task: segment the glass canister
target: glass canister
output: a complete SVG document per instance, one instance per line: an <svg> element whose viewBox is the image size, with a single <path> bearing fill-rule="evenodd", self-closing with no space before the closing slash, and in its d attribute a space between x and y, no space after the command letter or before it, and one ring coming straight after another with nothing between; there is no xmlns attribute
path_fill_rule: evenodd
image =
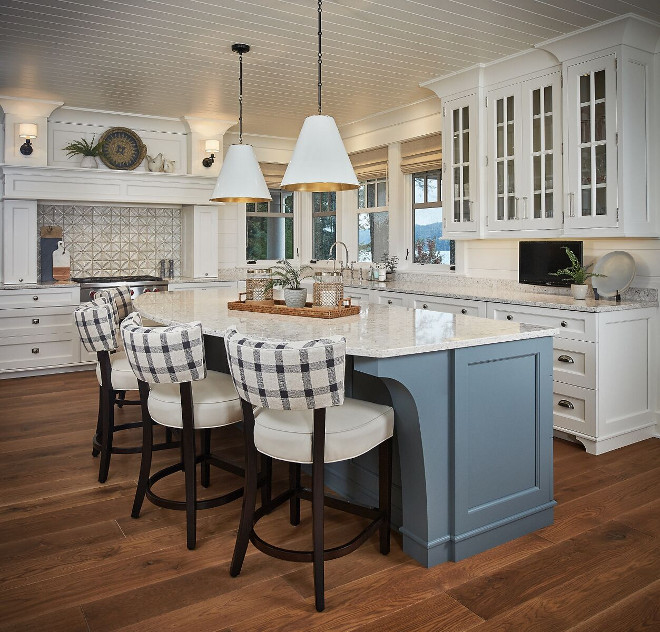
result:
<svg viewBox="0 0 660 632"><path fill-rule="evenodd" d="M248 271L248 276L246 279L246 300L251 301L264 301L273 299L273 289L271 283L271 269L252 269Z"/></svg>

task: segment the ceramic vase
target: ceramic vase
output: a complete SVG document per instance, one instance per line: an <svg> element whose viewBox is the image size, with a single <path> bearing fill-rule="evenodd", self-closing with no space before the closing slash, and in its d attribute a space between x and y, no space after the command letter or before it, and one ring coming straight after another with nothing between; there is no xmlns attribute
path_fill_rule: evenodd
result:
<svg viewBox="0 0 660 632"><path fill-rule="evenodd" d="M578 300L582 300L586 299L588 288L586 284L581 285L571 284L571 291L573 298Z"/></svg>
<svg viewBox="0 0 660 632"><path fill-rule="evenodd" d="M285 304L289 307L303 308L305 306L307 294L307 288L300 288L296 289L288 288L284 288L284 298Z"/></svg>
<svg viewBox="0 0 660 632"><path fill-rule="evenodd" d="M98 164L95 156L83 156L80 165L83 168L98 168Z"/></svg>

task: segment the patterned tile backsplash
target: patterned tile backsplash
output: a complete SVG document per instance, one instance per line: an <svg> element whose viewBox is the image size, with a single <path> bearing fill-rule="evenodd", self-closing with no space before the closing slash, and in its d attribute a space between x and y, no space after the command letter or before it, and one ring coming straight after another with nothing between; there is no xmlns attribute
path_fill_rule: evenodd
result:
<svg viewBox="0 0 660 632"><path fill-rule="evenodd" d="M63 230L63 239L71 254L71 276L160 275L159 261L174 259L174 275L179 277L181 270L181 222L180 209L172 208L59 205L45 205L38 205L38 226L51 225L61 226Z"/></svg>

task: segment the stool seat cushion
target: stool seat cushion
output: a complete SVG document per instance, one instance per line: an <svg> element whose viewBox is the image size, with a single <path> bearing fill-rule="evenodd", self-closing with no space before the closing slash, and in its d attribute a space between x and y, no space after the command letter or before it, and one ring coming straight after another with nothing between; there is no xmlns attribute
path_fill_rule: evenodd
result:
<svg viewBox="0 0 660 632"><path fill-rule="evenodd" d="M240 401L235 389L232 378L227 374L208 370L206 378L192 382L194 428L211 428L231 424L242 420L242 411ZM148 401L149 413L154 421L165 426L177 428L182 428L182 419L180 397L180 388L178 383L151 383Z"/></svg>
<svg viewBox="0 0 660 632"><path fill-rule="evenodd" d="M130 366L127 358L125 352L118 352L110 354L111 372L111 381L113 390L123 390L125 391L138 390L138 385L137 380ZM100 385L101 383L101 373L99 363L96 364L96 374Z"/></svg>
<svg viewBox="0 0 660 632"><path fill-rule="evenodd" d="M394 413L391 407L345 397L343 405L326 408L325 462L329 463L353 458L367 452L392 436L394 423ZM290 462L305 463L312 463L313 409L285 410L258 408L255 412L255 422L254 439L258 451L274 458Z"/></svg>

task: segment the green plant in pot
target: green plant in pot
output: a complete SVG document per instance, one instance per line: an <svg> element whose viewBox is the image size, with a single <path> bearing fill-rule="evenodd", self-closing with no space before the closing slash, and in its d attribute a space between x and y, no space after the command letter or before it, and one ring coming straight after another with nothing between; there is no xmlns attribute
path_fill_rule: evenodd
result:
<svg viewBox="0 0 660 632"><path fill-rule="evenodd" d="M388 253L384 253L382 256L381 261L386 267L386 275L393 275L396 271L398 265L399 257L395 255L390 257Z"/></svg>
<svg viewBox="0 0 660 632"><path fill-rule="evenodd" d="M559 276L566 280L572 280L571 291L574 298L583 301L586 297L588 289L587 280L592 277L602 277L606 275L588 272L594 263L585 266L581 265L577 257L568 247L564 246L563 249L565 250L571 265L567 267L550 274L554 276Z"/></svg>
<svg viewBox="0 0 660 632"><path fill-rule="evenodd" d="M292 266L287 260L278 260L277 264L271 268L271 279L269 283L269 288L276 286L282 286L284 290L284 296L285 304L289 307L305 307L307 294L307 288L303 288L300 283L302 279L311 276L312 267L308 265L297 267Z"/></svg>
<svg viewBox="0 0 660 632"><path fill-rule="evenodd" d="M80 166L87 168L97 168L98 166L96 158L100 154L101 148L100 143L94 143L95 137L93 136L91 141L89 141L85 138L67 144L63 149L69 158L78 155L82 156Z"/></svg>

